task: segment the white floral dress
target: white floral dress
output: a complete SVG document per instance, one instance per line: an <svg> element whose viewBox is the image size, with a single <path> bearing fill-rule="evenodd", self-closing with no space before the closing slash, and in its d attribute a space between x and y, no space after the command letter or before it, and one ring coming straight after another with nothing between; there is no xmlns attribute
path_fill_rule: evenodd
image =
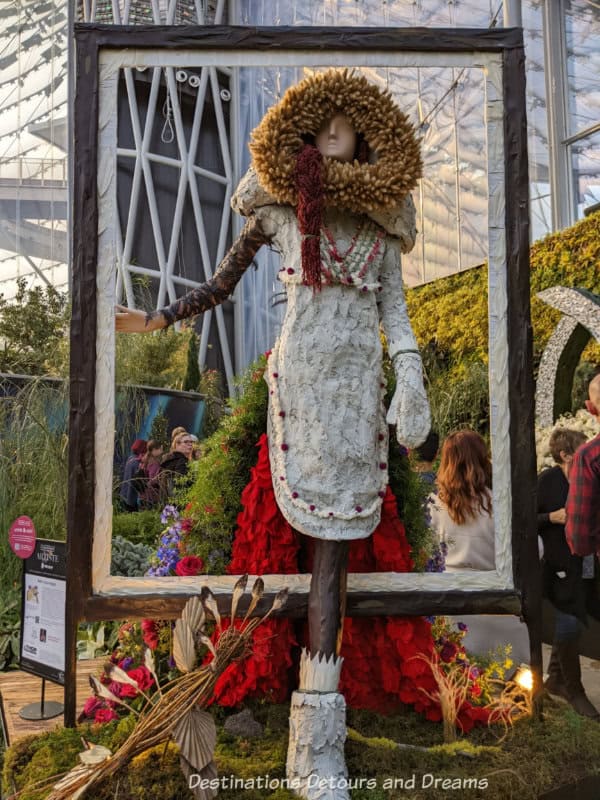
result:
<svg viewBox="0 0 600 800"><path fill-rule="evenodd" d="M388 334L415 343L407 320L401 280L398 242L366 217L327 210L321 237L322 287L320 292L302 284L301 238L295 213L290 207L273 205L257 209L257 217L269 217L269 226L277 230L271 244L282 255L279 277L287 289L287 310L279 338L269 356L266 377L269 388L268 440L272 475L276 499L283 514L294 528L313 537L331 540L347 540L368 537L378 524L387 481L388 432L385 416L381 342L379 324L381 318Z"/></svg>

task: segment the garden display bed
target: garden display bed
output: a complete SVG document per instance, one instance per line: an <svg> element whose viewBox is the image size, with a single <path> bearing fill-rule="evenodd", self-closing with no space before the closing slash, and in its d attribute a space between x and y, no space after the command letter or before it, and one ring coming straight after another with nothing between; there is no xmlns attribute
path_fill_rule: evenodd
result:
<svg viewBox="0 0 600 800"><path fill-rule="evenodd" d="M474 800L556 800L599 797L597 755L600 750L600 725L577 716L564 702L547 699L545 705L545 720L523 719L500 741L501 729L474 728L468 736L451 745L442 745L442 726L426 721L412 711L389 716L350 710L348 716L349 734L346 749L352 800L436 800L458 797ZM226 719L234 712L213 708L218 725L217 764L222 783L218 797L222 800L285 800L294 796L284 785L289 705L269 705L258 702L251 704L254 719L264 727L258 736L233 735L224 729ZM27 786L51 774L72 768L82 747L81 737L114 749L126 738L134 723L130 717L104 725L80 726L20 740L6 753L3 776L4 792ZM99 785L93 789L94 800L114 798L118 780L118 800L185 800L193 797L180 770L177 748L171 744L143 753L111 782ZM28 790L21 796L23 800L41 800L47 793Z"/></svg>

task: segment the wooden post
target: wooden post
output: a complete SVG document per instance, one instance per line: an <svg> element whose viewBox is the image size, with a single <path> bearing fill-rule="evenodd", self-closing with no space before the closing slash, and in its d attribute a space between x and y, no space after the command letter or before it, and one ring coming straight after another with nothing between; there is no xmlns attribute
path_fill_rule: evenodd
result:
<svg viewBox="0 0 600 800"><path fill-rule="evenodd" d="M314 558L309 597L308 611L310 652L312 656L321 653L328 657L332 655L338 655L341 644L346 601L348 542L315 539Z"/></svg>

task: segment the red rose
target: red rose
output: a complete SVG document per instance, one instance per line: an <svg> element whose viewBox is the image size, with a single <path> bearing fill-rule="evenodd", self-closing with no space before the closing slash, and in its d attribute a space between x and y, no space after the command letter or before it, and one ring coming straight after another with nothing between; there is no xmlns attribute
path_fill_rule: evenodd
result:
<svg viewBox="0 0 600 800"><path fill-rule="evenodd" d="M154 684L154 680L149 670L144 665L127 672L128 676L137 683L141 691L144 691L149 688Z"/></svg>
<svg viewBox="0 0 600 800"><path fill-rule="evenodd" d="M186 556L177 563L175 570L176 574L180 576L195 576L200 574L204 568L204 563L202 559L196 556Z"/></svg>
<svg viewBox="0 0 600 800"><path fill-rule="evenodd" d="M118 719L118 715L110 708L102 708L97 710L94 717L94 723L104 724L113 720Z"/></svg>
<svg viewBox="0 0 600 800"><path fill-rule="evenodd" d="M159 640L159 627L155 621L148 619L143 619L141 622L142 637L144 642L149 649L154 650L158 646Z"/></svg>

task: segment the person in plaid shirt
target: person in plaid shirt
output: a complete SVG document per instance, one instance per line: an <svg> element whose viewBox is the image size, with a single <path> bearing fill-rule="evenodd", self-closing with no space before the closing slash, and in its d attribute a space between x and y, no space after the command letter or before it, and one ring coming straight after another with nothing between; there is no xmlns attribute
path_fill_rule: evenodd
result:
<svg viewBox="0 0 600 800"><path fill-rule="evenodd" d="M566 538L570 549L575 555L586 556L600 553L600 434L579 448L574 457L571 469L569 492L566 507ZM600 373L591 380L589 387L589 399L586 403L586 409L600 420Z"/></svg>

